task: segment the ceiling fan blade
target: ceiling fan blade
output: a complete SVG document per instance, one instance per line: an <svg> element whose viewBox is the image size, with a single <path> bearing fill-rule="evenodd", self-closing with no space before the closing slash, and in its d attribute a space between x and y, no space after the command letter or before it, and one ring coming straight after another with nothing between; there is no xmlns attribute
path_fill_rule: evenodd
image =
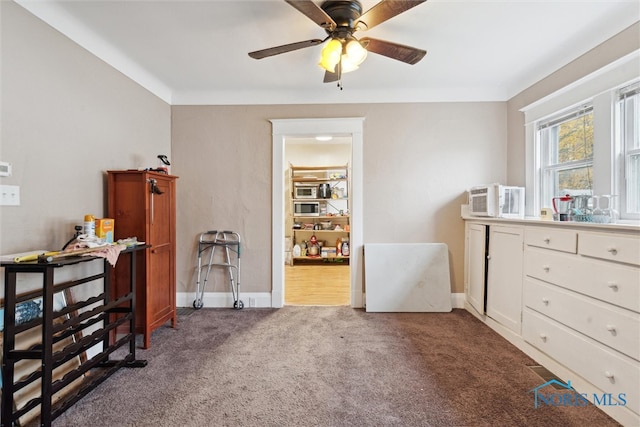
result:
<svg viewBox="0 0 640 427"><path fill-rule="evenodd" d="M325 40L317 39L313 39L311 40L303 41L279 46L251 52L248 55L252 58L257 59L261 59L267 57L289 52L292 51L317 45L323 42Z"/></svg>
<svg viewBox="0 0 640 427"><path fill-rule="evenodd" d="M310 0L299 1L295 0L284 0L289 4L295 8L317 24L319 26L333 30L337 25L333 19L322 9Z"/></svg>
<svg viewBox="0 0 640 427"><path fill-rule="evenodd" d="M365 30L370 29L377 25L390 19L426 1L426 0L382 0L360 16L356 28L360 30Z"/></svg>
<svg viewBox="0 0 640 427"><path fill-rule="evenodd" d="M367 51L375 53L413 65L420 61L425 56L427 52L424 50L408 46L382 40L369 38L360 38L360 41Z"/></svg>
<svg viewBox="0 0 640 427"><path fill-rule="evenodd" d="M329 71L326 71L324 76L323 83L329 83L336 82L340 80L339 74L337 73L333 73Z"/></svg>
<svg viewBox="0 0 640 427"><path fill-rule="evenodd" d="M326 71L324 76L323 83L330 83L340 81L342 72L341 68L341 66L342 68L341 61L336 64L335 70L334 72Z"/></svg>

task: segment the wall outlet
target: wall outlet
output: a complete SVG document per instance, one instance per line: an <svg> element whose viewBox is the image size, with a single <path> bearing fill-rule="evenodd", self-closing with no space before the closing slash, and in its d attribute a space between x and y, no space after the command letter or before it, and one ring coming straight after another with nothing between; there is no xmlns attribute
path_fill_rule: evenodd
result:
<svg viewBox="0 0 640 427"><path fill-rule="evenodd" d="M13 185L0 185L0 206L20 206L20 187Z"/></svg>

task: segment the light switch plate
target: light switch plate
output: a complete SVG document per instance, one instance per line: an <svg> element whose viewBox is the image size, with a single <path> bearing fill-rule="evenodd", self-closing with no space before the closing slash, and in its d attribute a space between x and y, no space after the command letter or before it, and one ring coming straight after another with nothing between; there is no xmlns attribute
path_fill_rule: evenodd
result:
<svg viewBox="0 0 640 427"><path fill-rule="evenodd" d="M8 177L12 175L12 167L11 163L5 162L0 161L0 177Z"/></svg>
<svg viewBox="0 0 640 427"><path fill-rule="evenodd" d="M0 185L0 206L20 206L20 187L15 185Z"/></svg>

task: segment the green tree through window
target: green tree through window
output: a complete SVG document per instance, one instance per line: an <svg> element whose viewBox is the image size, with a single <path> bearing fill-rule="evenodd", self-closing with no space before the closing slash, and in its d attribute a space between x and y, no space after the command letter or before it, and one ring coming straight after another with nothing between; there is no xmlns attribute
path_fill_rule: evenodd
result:
<svg viewBox="0 0 640 427"><path fill-rule="evenodd" d="M558 145L558 157L559 163L565 163L579 161L592 161L593 157L593 114L589 113L577 118L570 120L558 125L558 134L559 138ZM591 190L593 182L592 179L592 167L590 165L558 172L558 185L559 189L570 189Z"/></svg>
<svg viewBox="0 0 640 427"><path fill-rule="evenodd" d="M548 205L553 197L561 196L567 194L592 194L593 184L593 148L594 144L593 121L593 110L591 105L583 106L552 117L538 124L538 135L541 152L541 186L542 206Z"/></svg>

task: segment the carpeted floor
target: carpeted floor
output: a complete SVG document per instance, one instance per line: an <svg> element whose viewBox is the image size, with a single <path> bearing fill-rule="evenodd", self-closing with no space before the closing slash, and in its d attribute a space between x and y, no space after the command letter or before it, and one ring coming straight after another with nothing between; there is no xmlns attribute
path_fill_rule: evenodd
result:
<svg viewBox="0 0 640 427"><path fill-rule="evenodd" d="M154 332L150 350L138 350L137 357L149 361L147 368L121 370L56 420L54 426L445 426L612 426L618 424L594 407L541 407L535 410L532 389L545 382L528 368L534 362L463 309L448 313L370 313L345 307L286 307L281 309L203 309L192 313L184 311L179 317L178 328L162 327Z"/></svg>

